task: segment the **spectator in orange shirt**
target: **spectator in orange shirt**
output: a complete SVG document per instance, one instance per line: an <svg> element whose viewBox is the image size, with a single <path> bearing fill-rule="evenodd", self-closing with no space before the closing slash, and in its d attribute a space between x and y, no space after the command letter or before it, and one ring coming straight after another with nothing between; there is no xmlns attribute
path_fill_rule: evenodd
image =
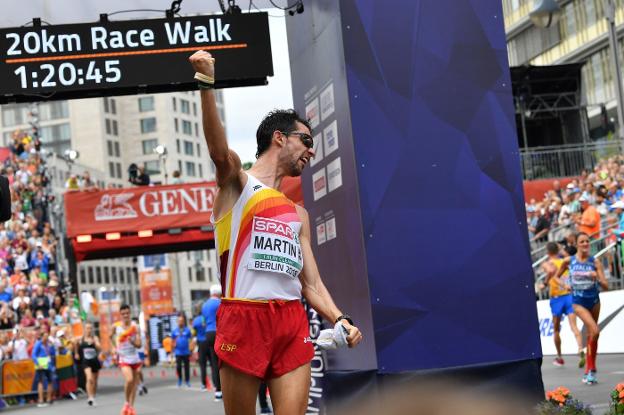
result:
<svg viewBox="0 0 624 415"><path fill-rule="evenodd" d="M586 234L593 238L599 238L601 216L600 215L596 208L589 203L589 199L584 195L579 199L581 205L582 215L580 219L577 223L578 231Z"/></svg>

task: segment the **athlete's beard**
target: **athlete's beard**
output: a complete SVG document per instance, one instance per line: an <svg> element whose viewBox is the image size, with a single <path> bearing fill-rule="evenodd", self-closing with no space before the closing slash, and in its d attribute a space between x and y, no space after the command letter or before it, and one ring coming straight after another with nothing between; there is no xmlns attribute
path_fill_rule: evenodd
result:
<svg viewBox="0 0 624 415"><path fill-rule="evenodd" d="M288 174L291 177L297 177L301 175L304 167L301 167L299 163L300 159L306 154L307 150L302 153L297 158L293 160L289 163Z"/></svg>

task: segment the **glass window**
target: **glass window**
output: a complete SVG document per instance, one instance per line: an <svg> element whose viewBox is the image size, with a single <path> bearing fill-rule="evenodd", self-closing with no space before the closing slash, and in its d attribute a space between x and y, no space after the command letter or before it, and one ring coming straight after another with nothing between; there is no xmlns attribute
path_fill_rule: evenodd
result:
<svg viewBox="0 0 624 415"><path fill-rule="evenodd" d="M114 153L116 157L120 157L120 143L118 142L114 142Z"/></svg>
<svg viewBox="0 0 624 415"><path fill-rule="evenodd" d="M193 156L191 155L195 154L193 152L193 143L185 140L184 143L184 154Z"/></svg>
<svg viewBox="0 0 624 415"><path fill-rule="evenodd" d="M189 101L185 100L180 100L180 104L181 112L185 114L190 114L190 105Z"/></svg>
<svg viewBox="0 0 624 415"><path fill-rule="evenodd" d="M586 23L587 27L593 25L596 21L596 8L595 1L597 0L585 0L583 3L584 7Z"/></svg>
<svg viewBox="0 0 624 415"><path fill-rule="evenodd" d="M179 122L177 118L174 119L175 132L178 133L179 131Z"/></svg>
<svg viewBox="0 0 624 415"><path fill-rule="evenodd" d="M182 161L180 160L178 160L178 170L181 174L182 172Z"/></svg>
<svg viewBox="0 0 624 415"><path fill-rule="evenodd" d="M109 173L110 177L116 177L115 168L113 161L108 163L109 169Z"/></svg>
<svg viewBox="0 0 624 415"><path fill-rule="evenodd" d="M105 120L105 128L106 134L111 135L112 135L112 129L111 120L107 118Z"/></svg>
<svg viewBox="0 0 624 415"><path fill-rule="evenodd" d="M196 144L197 156L200 157L201 155L200 148L200 144L198 143Z"/></svg>
<svg viewBox="0 0 624 415"><path fill-rule="evenodd" d="M178 154L180 154L181 150L181 148L180 139L176 139L176 149Z"/></svg>
<svg viewBox="0 0 624 415"><path fill-rule="evenodd" d="M107 150L108 156L113 156L114 154L113 148L113 144L111 140L107 140Z"/></svg>
<svg viewBox="0 0 624 415"><path fill-rule="evenodd" d="M105 113L109 113L110 111L109 106L109 102L107 97L103 98L104 110Z"/></svg>
<svg viewBox="0 0 624 415"><path fill-rule="evenodd" d="M577 26L575 10L575 6L574 2L572 2L567 4L564 8L565 24L567 37L570 37L576 34L577 30Z"/></svg>
<svg viewBox="0 0 624 415"><path fill-rule="evenodd" d="M99 266L95 268L96 272L96 282L99 286L100 285L102 284L102 280L101 269Z"/></svg>
<svg viewBox="0 0 624 415"><path fill-rule="evenodd" d="M112 115L117 113L116 108L116 100L114 99L110 99L110 105Z"/></svg>
<svg viewBox="0 0 624 415"><path fill-rule="evenodd" d="M186 120L182 120L182 129L183 133L188 135L192 135L192 124L191 122Z"/></svg>
<svg viewBox="0 0 624 415"><path fill-rule="evenodd" d="M110 280L109 271L108 267L104 267L104 283L106 284L110 284Z"/></svg>
<svg viewBox="0 0 624 415"><path fill-rule="evenodd" d="M199 267L197 270L196 274L196 278L198 282L205 282L205 273L203 267Z"/></svg>
<svg viewBox="0 0 624 415"><path fill-rule="evenodd" d="M71 138L71 131L70 126L67 122L66 124L61 124L50 126L40 128L40 138L43 143L52 143L65 141L69 141Z"/></svg>
<svg viewBox="0 0 624 415"><path fill-rule="evenodd" d="M173 111L177 111L177 104L176 97L172 97Z"/></svg>
<svg viewBox="0 0 624 415"><path fill-rule="evenodd" d="M111 270L111 274L112 282L113 284L117 284L117 269L114 267L112 267Z"/></svg>
<svg viewBox="0 0 624 415"><path fill-rule="evenodd" d="M112 120L112 135L116 136L120 135L118 133L118 122L116 120Z"/></svg>
<svg viewBox="0 0 624 415"><path fill-rule="evenodd" d="M148 175L153 175L160 174L160 161L158 160L149 160L151 161L146 161L144 164L145 169Z"/></svg>
<svg viewBox="0 0 624 415"><path fill-rule="evenodd" d="M185 163L186 169L186 175L190 177L195 177L195 163L191 162L187 162Z"/></svg>
<svg viewBox="0 0 624 415"><path fill-rule="evenodd" d="M156 118L152 117L151 118L147 118L143 119L140 120L141 132L142 133L148 133L156 131Z"/></svg>
<svg viewBox="0 0 624 415"><path fill-rule="evenodd" d="M85 270L86 269L82 268L80 270L80 283L82 284L86 284L86 275Z"/></svg>
<svg viewBox="0 0 624 415"><path fill-rule="evenodd" d="M193 103L193 115L196 116L197 116L197 105L194 101Z"/></svg>
<svg viewBox="0 0 624 415"><path fill-rule="evenodd" d="M120 268L119 271L119 275L120 283L122 284L126 283L124 282L125 278L124 269L122 268Z"/></svg>
<svg viewBox="0 0 624 415"><path fill-rule="evenodd" d="M118 178L122 178L121 163L117 163L115 164L117 176Z"/></svg>
<svg viewBox="0 0 624 415"><path fill-rule="evenodd" d="M42 121L55 120L69 117L69 111L67 101L53 101L51 102L43 103L39 105L39 119Z"/></svg>
<svg viewBox="0 0 624 415"><path fill-rule="evenodd" d="M146 97L142 97L138 99L139 112L143 112L150 111L154 110L154 97L150 96Z"/></svg>
<svg viewBox="0 0 624 415"><path fill-rule="evenodd" d="M199 134L198 123L194 123L195 131L195 136L199 136Z"/></svg>
<svg viewBox="0 0 624 415"><path fill-rule="evenodd" d="M142 146L143 154L145 155L150 154L154 154L154 150L158 145L158 140L156 139L150 139L146 140L142 140Z"/></svg>
<svg viewBox="0 0 624 415"><path fill-rule="evenodd" d="M192 282L193 280L193 276L192 267L188 267L188 276L189 282Z"/></svg>
<svg viewBox="0 0 624 415"><path fill-rule="evenodd" d="M199 177L203 177L203 167L201 163L198 164L199 170Z"/></svg>
<svg viewBox="0 0 624 415"><path fill-rule="evenodd" d="M94 282L93 268L92 267L88 267L87 269L88 281L89 284L93 284Z"/></svg>

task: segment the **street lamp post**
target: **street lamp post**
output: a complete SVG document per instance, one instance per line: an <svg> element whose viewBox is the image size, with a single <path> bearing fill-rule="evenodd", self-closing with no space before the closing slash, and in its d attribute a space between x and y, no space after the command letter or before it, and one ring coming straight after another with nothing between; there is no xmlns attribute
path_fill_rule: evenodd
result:
<svg viewBox="0 0 624 415"><path fill-rule="evenodd" d="M624 139L624 110L623 106L624 100L624 91L622 83L621 68L619 61L619 51L617 39L615 17L615 8L616 10L615 0L604 0L605 17L606 17L608 24L608 31L610 56L613 79L615 83L615 90L617 105L618 127L618 135L620 140Z"/></svg>
<svg viewBox="0 0 624 415"><path fill-rule="evenodd" d="M167 150L166 146L165 146L161 144L154 148L154 152L159 156L160 162L163 170L164 176L164 185L168 184L168 176L166 166Z"/></svg>

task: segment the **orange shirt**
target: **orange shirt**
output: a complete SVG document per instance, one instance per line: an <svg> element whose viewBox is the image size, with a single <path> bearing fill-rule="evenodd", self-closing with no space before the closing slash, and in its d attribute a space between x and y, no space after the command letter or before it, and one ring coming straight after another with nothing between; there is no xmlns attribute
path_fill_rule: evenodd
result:
<svg viewBox="0 0 624 415"><path fill-rule="evenodd" d="M590 236L600 231L600 222L601 218L598 212L595 207L590 205L585 210L582 214L581 220L581 224L579 226L579 231L587 234ZM591 226L585 225L589 223L593 223L595 225ZM595 237L599 237L596 234Z"/></svg>

